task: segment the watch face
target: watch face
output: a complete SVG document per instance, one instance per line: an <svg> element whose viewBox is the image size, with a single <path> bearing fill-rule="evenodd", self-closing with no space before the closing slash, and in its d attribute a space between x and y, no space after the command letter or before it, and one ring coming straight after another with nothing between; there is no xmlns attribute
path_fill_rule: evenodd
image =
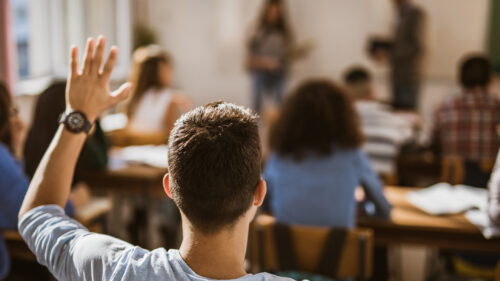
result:
<svg viewBox="0 0 500 281"><path fill-rule="evenodd" d="M66 123L70 130L75 131L82 131L85 124L85 118L79 113L77 112L73 112L68 115Z"/></svg>

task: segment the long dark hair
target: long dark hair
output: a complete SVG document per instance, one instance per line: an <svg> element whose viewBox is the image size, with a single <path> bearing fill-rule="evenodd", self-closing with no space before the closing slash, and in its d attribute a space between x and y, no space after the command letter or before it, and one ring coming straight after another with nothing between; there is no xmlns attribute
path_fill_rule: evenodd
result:
<svg viewBox="0 0 500 281"><path fill-rule="evenodd" d="M7 88L4 84L0 82L0 142L6 145L12 152L12 134L11 130L10 121L12 102L12 98Z"/></svg>
<svg viewBox="0 0 500 281"><path fill-rule="evenodd" d="M363 143L363 138L358 121L358 117L350 97L343 89L326 79L318 79L308 81L302 84L285 100L281 110L281 114L271 128L270 139L271 149L281 156L291 156L298 161L308 153L314 152L320 155L327 155L333 152L334 147L347 149L359 147Z"/></svg>
<svg viewBox="0 0 500 281"><path fill-rule="evenodd" d="M134 54L135 64L131 78L133 86L131 97L126 109L126 113L129 118L133 116L139 103L147 90L151 88L160 88L164 86L159 79L158 70L160 63L164 63L171 66L171 59L169 54L158 46L154 45L149 45L151 46L142 47L136 50Z"/></svg>
<svg viewBox="0 0 500 281"><path fill-rule="evenodd" d="M66 82L62 81L55 82L41 93L36 104L35 110L31 127L28 134L25 145L24 153L25 171L27 175L32 176L34 173L45 152L49 146L59 126L59 119L60 115L66 108L65 97ZM75 171L74 181L79 181L79 172L83 170L102 170L105 166L107 162L107 145L105 137L100 127L98 119L95 121L95 133L87 139L79 158ZM88 144L92 142L97 144L90 148Z"/></svg>
<svg viewBox="0 0 500 281"><path fill-rule="evenodd" d="M56 132L59 125L58 119L60 115L65 109L65 93L66 83L62 81L54 83L42 92L39 96L36 104L31 127L27 136L24 152L25 170L28 175L33 175L38 165Z"/></svg>
<svg viewBox="0 0 500 281"><path fill-rule="evenodd" d="M257 36L261 31L266 32L273 31L277 31L284 35L284 36L287 41L291 41L293 34L289 23L287 11L285 4L285 1L281 0L267 0L263 6L258 18L257 28L255 33L253 37L252 36L252 41L255 40L255 36ZM280 9L278 20L274 24L270 24L267 19L269 8L274 5L279 5Z"/></svg>

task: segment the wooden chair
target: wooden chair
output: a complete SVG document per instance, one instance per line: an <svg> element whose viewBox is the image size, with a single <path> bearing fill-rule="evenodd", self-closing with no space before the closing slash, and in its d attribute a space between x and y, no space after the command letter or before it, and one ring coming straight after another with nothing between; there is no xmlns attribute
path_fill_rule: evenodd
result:
<svg viewBox="0 0 500 281"><path fill-rule="evenodd" d="M445 182L452 184L452 185L463 184L465 180L467 175L467 171L465 166L464 161L461 157L457 156L442 156L442 165L440 181ZM482 172L487 174L492 172L495 162L486 160L479 163L479 167Z"/></svg>
<svg viewBox="0 0 500 281"><path fill-rule="evenodd" d="M307 273L319 274L333 278L351 278L368 279L372 273L373 251L373 232L368 229L336 229L321 227L310 227L294 225L287 225L276 223L273 217L266 215L259 215L251 225L251 236L250 240L252 265L255 272L260 271L274 272L283 271L299 271Z"/></svg>
<svg viewBox="0 0 500 281"><path fill-rule="evenodd" d="M441 175L440 178L441 182L446 182L454 185L463 183L465 178L465 169L463 161L461 157L457 156L443 156L442 161Z"/></svg>

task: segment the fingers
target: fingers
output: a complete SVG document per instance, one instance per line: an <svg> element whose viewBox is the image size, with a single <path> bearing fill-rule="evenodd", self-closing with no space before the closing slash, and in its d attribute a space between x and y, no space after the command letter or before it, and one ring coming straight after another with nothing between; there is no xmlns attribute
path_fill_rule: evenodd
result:
<svg viewBox="0 0 500 281"><path fill-rule="evenodd" d="M103 78L107 80L110 78L111 74L117 59L117 54L118 50L116 46L113 46L110 51L110 53L106 62L104 65L102 73Z"/></svg>
<svg viewBox="0 0 500 281"><path fill-rule="evenodd" d="M117 103L126 99L131 89L131 83L127 83L129 82L125 83L118 89L111 93L111 106L116 104Z"/></svg>
<svg viewBox="0 0 500 281"><path fill-rule="evenodd" d="M92 67L93 67L92 72L97 73L99 73L102 63L104 54L105 44L105 39L103 36L99 36L97 40L97 45L96 50Z"/></svg>
<svg viewBox="0 0 500 281"><path fill-rule="evenodd" d="M89 38L87 41L85 52L83 67L82 72L84 74L90 73L91 71L94 58L94 40L93 38Z"/></svg>
<svg viewBox="0 0 500 281"><path fill-rule="evenodd" d="M72 77L78 75L78 48L74 45L72 45L70 51L70 77Z"/></svg>

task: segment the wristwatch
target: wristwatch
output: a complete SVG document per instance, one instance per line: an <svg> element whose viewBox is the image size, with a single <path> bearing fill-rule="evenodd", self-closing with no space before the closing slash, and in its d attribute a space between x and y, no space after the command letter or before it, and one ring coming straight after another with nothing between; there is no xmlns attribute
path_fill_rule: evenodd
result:
<svg viewBox="0 0 500 281"><path fill-rule="evenodd" d="M60 115L59 123L64 125L67 130L72 133L77 133L84 132L88 134L92 126L92 125L89 121L84 113L80 111L76 110L68 113L64 112Z"/></svg>

